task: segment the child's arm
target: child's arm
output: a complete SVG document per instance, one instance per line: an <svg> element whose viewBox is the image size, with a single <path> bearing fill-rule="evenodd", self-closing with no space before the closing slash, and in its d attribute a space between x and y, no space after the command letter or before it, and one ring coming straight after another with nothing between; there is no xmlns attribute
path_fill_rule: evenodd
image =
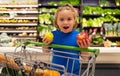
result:
<svg viewBox="0 0 120 76"><path fill-rule="evenodd" d="M85 39L81 40L77 40L77 42L80 48L88 48L90 45L90 40L88 39ZM89 52L81 52L81 54L85 55L89 55L91 53ZM86 56L81 56L81 58L85 60L89 58Z"/></svg>

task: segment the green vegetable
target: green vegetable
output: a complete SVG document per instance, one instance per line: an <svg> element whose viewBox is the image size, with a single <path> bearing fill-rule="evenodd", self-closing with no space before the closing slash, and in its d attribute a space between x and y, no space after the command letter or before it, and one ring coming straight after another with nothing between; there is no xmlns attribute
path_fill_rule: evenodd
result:
<svg viewBox="0 0 120 76"><path fill-rule="evenodd" d="M2 69L1 73L7 76L9 75L10 76L22 76L22 72L17 70L12 69L6 66L7 67L2 68Z"/></svg>
<svg viewBox="0 0 120 76"><path fill-rule="evenodd" d="M78 5L80 2L80 0L61 0L59 1L51 1L47 3L50 5L54 5L55 4L62 5L70 3L70 4L74 5Z"/></svg>
<svg viewBox="0 0 120 76"><path fill-rule="evenodd" d="M102 44L103 42L103 37L98 34L96 34L92 39L92 43L96 45Z"/></svg>

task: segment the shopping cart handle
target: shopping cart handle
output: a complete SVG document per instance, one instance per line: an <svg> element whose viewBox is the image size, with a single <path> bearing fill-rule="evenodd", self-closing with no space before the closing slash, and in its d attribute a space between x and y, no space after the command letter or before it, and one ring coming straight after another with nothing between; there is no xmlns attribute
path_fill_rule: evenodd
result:
<svg viewBox="0 0 120 76"><path fill-rule="evenodd" d="M97 57L100 52L100 50L98 49L94 49L86 48L82 48L74 46L61 45L57 44L45 44L42 42L29 41L25 41L27 42L24 42L25 47L26 46L30 44L33 44L41 46L46 46L55 48L59 48L73 50L87 52L91 52L95 54Z"/></svg>

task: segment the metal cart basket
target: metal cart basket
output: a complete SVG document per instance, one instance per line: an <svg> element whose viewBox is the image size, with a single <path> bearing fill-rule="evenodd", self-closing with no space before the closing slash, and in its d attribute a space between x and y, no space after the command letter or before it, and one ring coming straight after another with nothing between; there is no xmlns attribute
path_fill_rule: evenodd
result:
<svg viewBox="0 0 120 76"><path fill-rule="evenodd" d="M68 52L63 52L58 50L46 49L44 49L41 47L36 46L32 47L26 46L29 44L35 44L37 43L37 45L42 45L46 46L50 46L50 47L54 45L47 45L42 43L35 42L26 42L26 43L16 48L14 53L5 53L4 56L4 60L2 61L0 61L2 66L2 70L1 73L3 74L2 76L94 76L95 72L95 64L96 56L98 55L99 51L98 49L93 49L95 50L89 49L90 50L81 48L77 49L75 48L77 47L72 47L72 48L68 46L67 49L73 49L86 51L93 52L88 55L79 54L80 58L79 59L63 56L57 55L53 52L56 52L66 54ZM68 64L65 68L65 66L53 63L52 62L52 57L54 56L64 58L68 59L67 60L67 64L66 62L67 65L72 59L73 63L71 68L75 68L74 63L77 59L80 63L80 66L77 66L80 68L79 75L74 74L73 71L69 72L71 73L67 72L68 67L67 69ZM67 48L62 46L64 45L59 45L55 44L56 45L55 47L60 48ZM82 59L81 56L84 57L88 58L86 59ZM70 53L68 54L76 55L78 54ZM62 71L62 75L61 74Z"/></svg>

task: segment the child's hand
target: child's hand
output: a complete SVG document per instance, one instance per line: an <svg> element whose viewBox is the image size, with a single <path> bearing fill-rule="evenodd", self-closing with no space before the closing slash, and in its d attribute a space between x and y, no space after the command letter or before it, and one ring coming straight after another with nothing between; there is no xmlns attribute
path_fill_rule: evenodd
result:
<svg viewBox="0 0 120 76"><path fill-rule="evenodd" d="M85 39L81 40L77 40L77 42L79 46L79 47L84 48L88 48L90 45L90 40L88 39Z"/></svg>
<svg viewBox="0 0 120 76"><path fill-rule="evenodd" d="M45 33L43 36L43 40L42 38L43 43L48 44L50 44L52 42L53 38L53 34L50 32Z"/></svg>
<svg viewBox="0 0 120 76"><path fill-rule="evenodd" d="M90 40L87 34L88 33L82 32L78 34L76 38L77 40L77 44L78 42L79 47L84 48L86 48L90 46Z"/></svg>

